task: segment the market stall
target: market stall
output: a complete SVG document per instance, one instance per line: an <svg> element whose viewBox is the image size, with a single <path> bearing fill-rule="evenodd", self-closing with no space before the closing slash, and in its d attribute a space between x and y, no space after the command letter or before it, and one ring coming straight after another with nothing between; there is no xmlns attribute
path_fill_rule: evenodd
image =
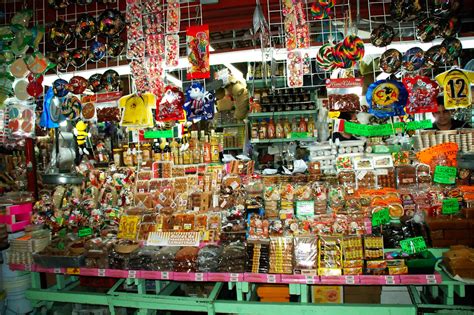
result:
<svg viewBox="0 0 474 315"><path fill-rule="evenodd" d="M7 314L23 314L35 309L122 314L131 308L143 315L155 310L243 314L302 312L354 313L415 314L441 311L474 312L470 287L474 282L474 162L474 135L472 109L472 24L460 22L465 15L458 2L290 1L244 2L241 7L225 3L138 0L124 1L36 1L22 7L6 5L0 32L0 173L0 244L3 259L2 270ZM241 15L234 24L216 20L217 14ZM243 24L246 32L238 40L236 28Z"/></svg>

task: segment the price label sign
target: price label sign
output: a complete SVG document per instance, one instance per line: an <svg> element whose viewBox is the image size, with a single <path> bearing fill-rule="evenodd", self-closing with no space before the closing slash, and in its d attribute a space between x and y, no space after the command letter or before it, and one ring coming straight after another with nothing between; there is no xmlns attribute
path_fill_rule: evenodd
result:
<svg viewBox="0 0 474 315"><path fill-rule="evenodd" d="M314 277L312 276L306 276L306 284L314 284L315 282Z"/></svg>
<svg viewBox="0 0 474 315"><path fill-rule="evenodd" d="M66 271L67 274L72 275L80 275L80 269L78 268L67 268Z"/></svg>
<svg viewBox="0 0 474 315"><path fill-rule="evenodd" d="M457 214L459 211L459 203L457 198L447 198L449 199L444 199L442 203L442 214L446 215Z"/></svg>
<svg viewBox="0 0 474 315"><path fill-rule="evenodd" d="M202 281L204 280L204 276L203 273L196 273L195 276L195 281Z"/></svg>
<svg viewBox="0 0 474 315"><path fill-rule="evenodd" d="M233 282L238 282L239 276L239 274L233 273L231 273L230 276L230 281Z"/></svg>
<svg viewBox="0 0 474 315"><path fill-rule="evenodd" d="M435 169L434 176L434 182L442 184L454 184L456 179L457 170L456 167L451 167L438 165Z"/></svg>
<svg viewBox="0 0 474 315"><path fill-rule="evenodd" d="M386 207L376 212L372 213L372 226L377 226L389 223L390 221L389 209Z"/></svg>
<svg viewBox="0 0 474 315"><path fill-rule="evenodd" d="M400 246L403 252L407 253L408 254L413 254L425 251L427 248L426 243L423 237L419 236L421 237L416 237L403 240L400 241Z"/></svg>
<svg viewBox="0 0 474 315"><path fill-rule="evenodd" d="M169 272L161 272L161 278L164 280L168 280L169 278Z"/></svg>
<svg viewBox="0 0 474 315"><path fill-rule="evenodd" d="M314 201L310 200L312 201L296 201L296 213L299 218L303 218L312 217L314 216L314 210L315 204L314 206Z"/></svg>
<svg viewBox="0 0 474 315"><path fill-rule="evenodd" d="M347 284L353 284L355 283L355 279L354 276L347 276L345 277L346 283Z"/></svg>
<svg viewBox="0 0 474 315"><path fill-rule="evenodd" d="M101 277L105 277L106 273L106 270L104 269L98 269L98 276Z"/></svg>
<svg viewBox="0 0 474 315"><path fill-rule="evenodd" d="M276 276L274 275L267 275L267 282L270 283L276 283Z"/></svg>
<svg viewBox="0 0 474 315"><path fill-rule="evenodd" d="M129 270L128 274L128 278L132 278L132 279L136 278L136 273L138 273L134 270Z"/></svg>
<svg viewBox="0 0 474 315"><path fill-rule="evenodd" d="M78 236L81 237L86 237L92 235L92 229L88 227L89 228L83 228L78 231Z"/></svg>
<svg viewBox="0 0 474 315"><path fill-rule="evenodd" d="M55 274L59 274L63 272L62 271L61 268L54 268L53 271Z"/></svg>
<svg viewBox="0 0 474 315"><path fill-rule="evenodd" d="M385 276L386 284L395 284L394 277L392 276Z"/></svg>

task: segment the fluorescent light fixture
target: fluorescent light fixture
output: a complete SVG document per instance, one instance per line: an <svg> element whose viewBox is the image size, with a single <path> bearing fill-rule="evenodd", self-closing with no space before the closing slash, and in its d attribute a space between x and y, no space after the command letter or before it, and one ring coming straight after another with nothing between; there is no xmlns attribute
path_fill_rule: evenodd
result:
<svg viewBox="0 0 474 315"><path fill-rule="evenodd" d="M177 87L182 88L183 84L182 80L180 80L174 76L168 73L166 73L164 77L165 77L165 79L177 86Z"/></svg>

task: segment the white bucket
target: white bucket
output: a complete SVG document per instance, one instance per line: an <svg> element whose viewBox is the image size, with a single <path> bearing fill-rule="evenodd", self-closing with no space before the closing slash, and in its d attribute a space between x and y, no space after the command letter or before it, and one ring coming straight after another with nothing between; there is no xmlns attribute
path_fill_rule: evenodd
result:
<svg viewBox="0 0 474 315"><path fill-rule="evenodd" d="M31 305L31 303L27 298L26 300L25 293L23 292L19 292L15 293L9 293L7 294L6 305L6 310L5 315L11 315L26 314L32 311L33 309Z"/></svg>
<svg viewBox="0 0 474 315"><path fill-rule="evenodd" d="M23 292L29 288L31 287L31 279L29 274L26 274L15 278L7 279L6 278L3 282L3 289L7 294L19 292Z"/></svg>

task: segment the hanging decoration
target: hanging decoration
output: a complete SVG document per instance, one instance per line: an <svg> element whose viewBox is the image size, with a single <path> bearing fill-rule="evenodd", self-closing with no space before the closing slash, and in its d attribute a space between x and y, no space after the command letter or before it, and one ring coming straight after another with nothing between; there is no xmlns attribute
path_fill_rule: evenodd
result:
<svg viewBox="0 0 474 315"><path fill-rule="evenodd" d="M405 77L402 81L408 91L408 95L407 104L405 108L406 113L411 115L412 114L432 112L437 112L438 109L437 98L439 91L439 86L436 82L425 76L417 76L419 75L411 77Z"/></svg>
<svg viewBox="0 0 474 315"><path fill-rule="evenodd" d="M405 114L403 108L407 101L408 93L405 87L401 82L389 80L380 80L369 85L366 95L367 102L369 105L369 112L378 118L383 118L395 116L400 116Z"/></svg>
<svg viewBox="0 0 474 315"><path fill-rule="evenodd" d="M214 95L210 92L205 90L203 86L197 82L193 82L191 86L187 88L186 93L186 101L184 105L184 109L186 112L186 117L188 121L210 120L214 117L215 107L215 99Z"/></svg>
<svg viewBox="0 0 474 315"><path fill-rule="evenodd" d="M210 78L209 49L209 29L208 25L200 25L198 26L192 26L187 29L186 36L187 42L188 60L190 64L190 68L187 72L187 80L198 79L203 79Z"/></svg>
<svg viewBox="0 0 474 315"><path fill-rule="evenodd" d="M470 106L472 102L471 85L474 81L474 72L456 68L454 68L436 76L436 81L443 87L444 95L444 105L446 109L450 109L463 108Z"/></svg>
<svg viewBox="0 0 474 315"><path fill-rule="evenodd" d="M184 94L176 87L166 86L165 91L161 99L157 104L156 111L156 120L162 122L171 121L175 121L184 120L184 113L183 109L184 99Z"/></svg>
<svg viewBox="0 0 474 315"><path fill-rule="evenodd" d="M119 103L119 107L123 109L122 112L122 116L120 124L124 127L133 127L140 128L153 127L153 121L152 108L155 107L156 100L155 96L151 93L142 93L141 95L133 94L128 95L120 98Z"/></svg>

